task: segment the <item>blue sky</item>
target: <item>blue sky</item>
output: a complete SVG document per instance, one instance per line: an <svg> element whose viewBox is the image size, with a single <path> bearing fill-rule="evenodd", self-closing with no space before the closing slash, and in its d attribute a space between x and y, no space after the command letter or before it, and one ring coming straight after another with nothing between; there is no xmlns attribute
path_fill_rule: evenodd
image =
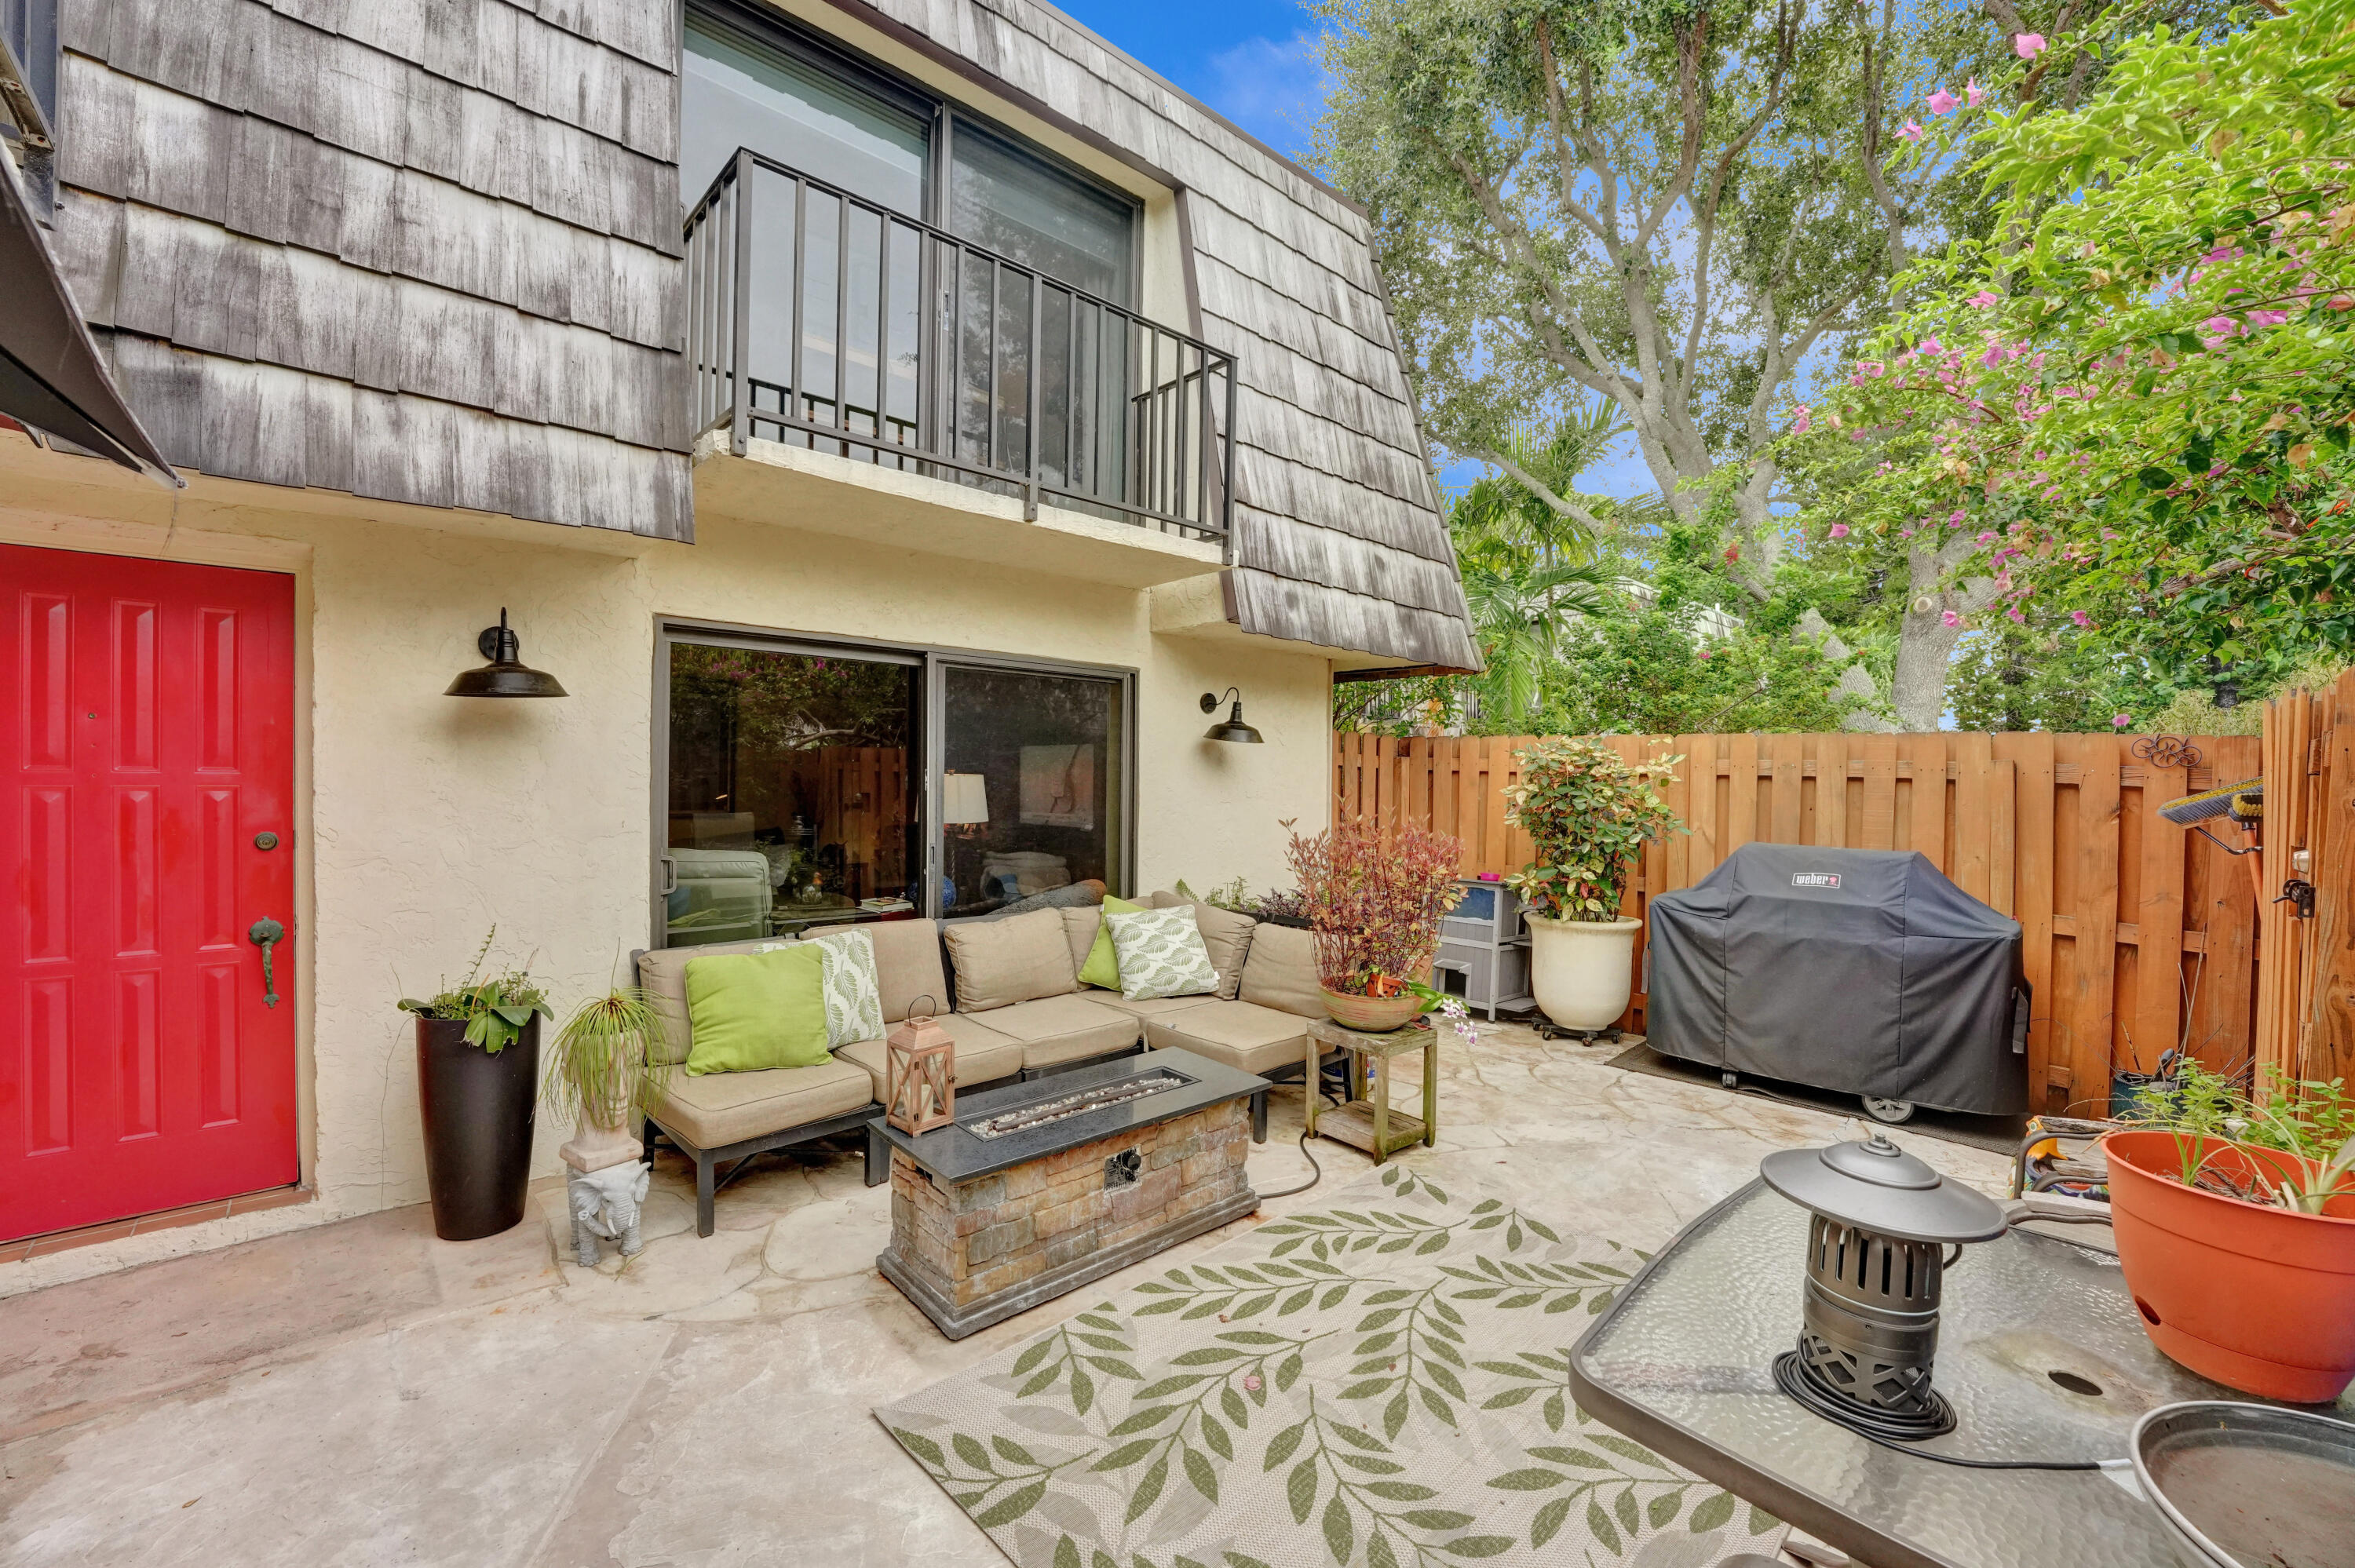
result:
<svg viewBox="0 0 2355 1568"><path fill-rule="evenodd" d="M1326 90L1318 42L1322 20L1292 0L1057 0L1067 13L1281 153L1305 163ZM1616 451L1585 474L1581 487L1592 493L1635 496L1653 490L1653 481L1634 450L1632 438L1623 438ZM1457 489L1480 477L1480 465L1462 461L1442 467L1442 485Z"/></svg>

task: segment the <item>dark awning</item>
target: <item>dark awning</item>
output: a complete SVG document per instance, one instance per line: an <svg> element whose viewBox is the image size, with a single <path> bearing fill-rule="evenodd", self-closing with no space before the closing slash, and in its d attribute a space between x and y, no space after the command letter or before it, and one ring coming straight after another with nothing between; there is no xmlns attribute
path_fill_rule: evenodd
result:
<svg viewBox="0 0 2355 1568"><path fill-rule="evenodd" d="M12 158L0 150L0 280L7 281L0 291L0 414L177 488L184 483L123 400L59 271Z"/></svg>

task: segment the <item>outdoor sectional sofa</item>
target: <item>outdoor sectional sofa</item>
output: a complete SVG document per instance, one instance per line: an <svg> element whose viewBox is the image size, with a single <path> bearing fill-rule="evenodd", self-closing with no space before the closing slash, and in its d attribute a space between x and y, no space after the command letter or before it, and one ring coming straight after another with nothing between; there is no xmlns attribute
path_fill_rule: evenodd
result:
<svg viewBox="0 0 2355 1568"><path fill-rule="evenodd" d="M1310 934L1162 892L1148 901L1154 907L1192 906L1219 978L1218 994L1135 1001L1078 980L1103 919L1100 906L1050 908L946 925L919 918L858 925L873 943L886 1028L929 1009L955 1040L954 1083L964 1090L1015 1076L1032 1077L1149 1048L1180 1047L1272 1080L1302 1077L1309 1022L1324 1017ZM683 1067L693 1044L685 966L698 957L773 949L790 938L644 951L635 956L638 976L664 1024L667 1072L643 1133L648 1148L666 1141L696 1164L698 1235L714 1234L716 1192L757 1154L863 1128L884 1110L888 1052L881 1039L842 1044L821 1065L795 1068L691 1075ZM888 1146L868 1130L865 1180L875 1186L889 1179ZM1252 1138L1266 1139L1265 1093L1252 1099Z"/></svg>

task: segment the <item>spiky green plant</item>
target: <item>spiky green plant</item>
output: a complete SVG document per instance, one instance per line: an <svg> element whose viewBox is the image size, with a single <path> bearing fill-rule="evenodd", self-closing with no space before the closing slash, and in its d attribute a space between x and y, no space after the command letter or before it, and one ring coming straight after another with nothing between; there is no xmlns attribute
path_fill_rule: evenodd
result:
<svg viewBox="0 0 2355 1568"><path fill-rule="evenodd" d="M665 1028L649 992L628 986L586 1001L570 1014L558 1033L543 1075L542 1100L557 1118L576 1117L585 1125L603 1128L623 1127L633 1110L650 1109L669 1068L655 1058Z"/></svg>

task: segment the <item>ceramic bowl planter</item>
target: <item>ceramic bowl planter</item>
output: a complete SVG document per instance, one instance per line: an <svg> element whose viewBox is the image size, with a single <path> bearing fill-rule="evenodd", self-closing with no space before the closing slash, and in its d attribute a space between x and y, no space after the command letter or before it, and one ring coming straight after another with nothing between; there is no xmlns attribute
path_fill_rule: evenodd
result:
<svg viewBox="0 0 2355 1568"><path fill-rule="evenodd" d="M2336 1197L2317 1215L2254 1203L2185 1186L2177 1177L2184 1165L2176 1133L2116 1130L2100 1140L2108 1162L2113 1220L2122 1270L2150 1339L2168 1356L2193 1372L2242 1392L2291 1403L2313 1404L2334 1400L2355 1378L2355 1195ZM2311 1162L2275 1150L2210 1139L2200 1143L2209 1167L2241 1180L2314 1170Z"/></svg>
<svg viewBox="0 0 2355 1568"><path fill-rule="evenodd" d="M1322 992L1327 1010L1333 1020L1343 1027L1366 1033L1391 1033L1405 1026L1421 1014L1424 1005L1420 998L1407 991L1386 997L1337 992L1325 988Z"/></svg>
<svg viewBox="0 0 2355 1568"><path fill-rule="evenodd" d="M1613 1026L1625 1013L1632 995L1634 943L1644 924L1639 918L1620 918L1608 921L1572 921L1530 913L1525 916L1531 941L1531 990L1542 1012L1558 1029L1596 1032Z"/></svg>
<svg viewBox="0 0 2355 1568"><path fill-rule="evenodd" d="M538 1084L539 1020L534 1015L505 1048L493 1054L465 1041L466 1021L420 1017L416 1022L421 1106L435 1234L443 1240L471 1240L499 1234L520 1223L525 1213Z"/></svg>

